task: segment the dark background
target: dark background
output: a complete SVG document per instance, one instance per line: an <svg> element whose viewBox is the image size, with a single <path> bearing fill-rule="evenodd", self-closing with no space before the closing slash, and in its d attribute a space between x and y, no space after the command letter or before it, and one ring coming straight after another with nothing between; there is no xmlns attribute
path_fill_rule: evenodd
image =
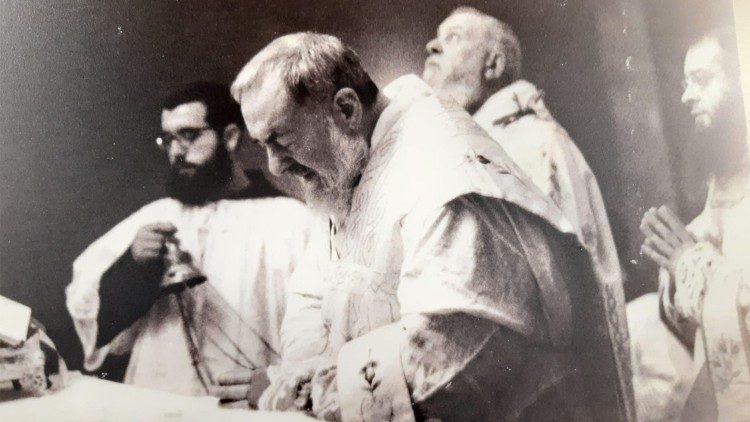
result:
<svg viewBox="0 0 750 422"><path fill-rule="evenodd" d="M679 103L682 62L688 39L708 27L732 23L730 0L678 0L398 1L94 1L0 1L0 190L0 294L27 304L45 325L71 367L80 367L80 347L64 305L64 288L70 280L70 263L90 242L143 204L163 195L164 158L152 143L159 126L159 100L167 90L197 79L231 82L240 67L276 35L307 29L335 34L357 49L377 83L383 85L403 73L421 73L424 46L446 15L458 5L473 5L510 23L518 32L524 51L524 76L546 92L548 106L582 150L600 182L627 277L626 291L630 299L655 288L654 268L641 261L637 251L641 241L637 228L644 208L665 203L676 207L686 220L698 213L704 199L702 176L694 170L689 117ZM248 157L248 167L258 166L258 158Z"/></svg>

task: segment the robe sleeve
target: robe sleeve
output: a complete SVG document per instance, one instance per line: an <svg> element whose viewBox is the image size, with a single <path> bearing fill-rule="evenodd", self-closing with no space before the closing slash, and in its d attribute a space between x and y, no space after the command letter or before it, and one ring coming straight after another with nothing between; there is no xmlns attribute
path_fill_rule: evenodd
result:
<svg viewBox="0 0 750 422"><path fill-rule="evenodd" d="M324 275L322 266L328 259L329 244L328 220L314 215L309 224L309 237L306 248L301 258L289 280L286 302L286 309L281 327L282 362L300 362L323 354L328 349L328 329L325 324L322 312L324 285L323 279Z"/></svg>
<svg viewBox="0 0 750 422"><path fill-rule="evenodd" d="M496 402L503 397L511 376L519 370L529 340L538 330L538 319L533 310L539 309L532 273L516 239L510 219L498 200L471 194L454 200L427 216L403 222L404 258L399 295L403 316L398 322L375 330L346 344L339 353L337 375L341 413L344 420L375 420L382 417L398 420L411 420L415 418L465 416L469 408L480 419L487 416L484 404Z"/></svg>
<svg viewBox="0 0 750 422"><path fill-rule="evenodd" d="M678 280L674 279L667 270L662 268L659 272L659 312L661 319L672 333L692 352L694 347L696 330L698 326L696 318L689 318L684 314L677 313L674 303L674 296ZM710 246L718 244L716 229L711 223L711 209L707 206L700 215L687 226L687 230L701 242L685 255L686 259L682 264L682 274L686 275L697 267L689 263L696 257L715 257L719 250ZM689 281L683 278L679 281L683 283L705 285L705 280L692 276L693 281ZM685 296L681 294L680 301L684 304L682 300ZM709 184L709 191L713 188ZM686 288L683 293L687 292Z"/></svg>
<svg viewBox="0 0 750 422"><path fill-rule="evenodd" d="M324 323L322 312L322 287L318 269L312 261L311 256L307 255L291 278L287 301L287 305L281 329L282 355L282 362L298 362L321 355L326 351L328 344L328 330Z"/></svg>
<svg viewBox="0 0 750 422"><path fill-rule="evenodd" d="M142 225L158 220L164 211L159 202L155 202L144 207L121 222L104 235L91 244L73 263L73 279L66 289L66 305L74 323L74 326L83 346L85 370L94 370L100 366L109 353L118 354L126 353L132 346L137 324L132 325L115 336L105 344L98 342L100 328L99 324L100 308L102 303L100 295L100 283L102 278L126 252L131 244L137 231Z"/></svg>
<svg viewBox="0 0 750 422"><path fill-rule="evenodd" d="M126 329L147 312L158 296L159 290L159 282L164 271L164 267L161 261L150 262L142 265L135 262L129 249L102 275L99 288L100 308L97 318L98 329L96 346L100 347L109 343L120 333Z"/></svg>
<svg viewBox="0 0 750 422"><path fill-rule="evenodd" d="M723 271L717 274L717 267L723 265L721 255L715 247L707 242L700 242L684 252L675 265L675 274L672 279L668 274L661 275L665 285L662 297L662 303L665 316L674 324L690 323L697 326L700 322L708 281L718 275L725 275Z"/></svg>
<svg viewBox="0 0 750 422"><path fill-rule="evenodd" d="M327 258L322 255L329 248L328 227L327 220L312 215L309 225L309 237L306 248L288 283L285 311L280 331L281 351L281 362L277 365L271 365L267 369L270 385L259 399L258 407L262 410L287 410L284 403L295 401L284 400L285 385L297 378L310 378L318 362L329 350L329 330L324 321L322 310L323 298L323 278L321 264Z"/></svg>

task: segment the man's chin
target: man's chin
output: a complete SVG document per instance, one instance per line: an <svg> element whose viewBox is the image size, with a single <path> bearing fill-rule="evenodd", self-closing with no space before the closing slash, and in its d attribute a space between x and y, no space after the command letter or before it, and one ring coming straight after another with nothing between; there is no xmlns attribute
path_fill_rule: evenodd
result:
<svg viewBox="0 0 750 422"><path fill-rule="evenodd" d="M329 197L329 193L320 187L315 185L312 181L307 181L301 178L299 178L303 191L305 202L313 208L321 210L328 208Z"/></svg>
<svg viewBox="0 0 750 422"><path fill-rule="evenodd" d="M214 175L208 176L195 169L186 169L190 171L185 172L181 169L174 169L167 183L166 189L169 196L185 204L192 205L200 205L218 197L220 191L226 184L228 179Z"/></svg>
<svg viewBox="0 0 750 422"><path fill-rule="evenodd" d="M348 212L351 200L352 190L346 191L334 189L326 189L322 187L320 183L316 183L316 180L311 182L303 182L304 194L304 198L307 205L316 210L322 212L341 218Z"/></svg>
<svg viewBox="0 0 750 422"><path fill-rule="evenodd" d="M712 120L708 115L704 114L699 114L694 117L694 121L695 129L699 132L705 132L710 130L712 126Z"/></svg>

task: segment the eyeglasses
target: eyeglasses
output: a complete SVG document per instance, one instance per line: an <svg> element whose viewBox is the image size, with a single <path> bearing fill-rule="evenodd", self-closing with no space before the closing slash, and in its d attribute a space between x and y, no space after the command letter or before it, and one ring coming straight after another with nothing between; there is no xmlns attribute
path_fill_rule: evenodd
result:
<svg viewBox="0 0 750 422"><path fill-rule="evenodd" d="M179 129L175 132L164 132L154 140L161 150L166 150L171 146L172 142L177 141L182 148L189 148L205 131L213 129L209 126L202 127L194 128L188 127Z"/></svg>

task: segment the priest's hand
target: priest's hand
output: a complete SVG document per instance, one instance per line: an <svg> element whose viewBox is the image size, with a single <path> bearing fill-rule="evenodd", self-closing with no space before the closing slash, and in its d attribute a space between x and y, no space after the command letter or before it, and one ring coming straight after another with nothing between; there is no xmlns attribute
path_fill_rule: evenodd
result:
<svg viewBox="0 0 750 422"><path fill-rule="evenodd" d="M293 362L286 365L282 365L279 369L267 391L263 394L259 403L260 410L275 411L302 411L307 412L311 410L313 405L312 400L313 378L320 362L320 359L316 357L302 362Z"/></svg>
<svg viewBox="0 0 750 422"><path fill-rule="evenodd" d="M696 239L674 213L667 206L662 206L657 209L652 207L645 213L639 228L646 238L641 248L641 253L647 256L663 268L667 269L673 276L676 262L687 249L696 244Z"/></svg>
<svg viewBox="0 0 750 422"><path fill-rule="evenodd" d="M134 261L140 264L145 264L161 258L164 253L164 247L166 239L177 231L176 227L172 223L158 222L156 223L148 224L141 227L137 232L130 249Z"/></svg>
<svg viewBox="0 0 750 422"><path fill-rule="evenodd" d="M210 394L219 398L222 405L230 407L249 407L255 409L257 408L258 400L270 383L265 367L253 370L247 369L241 369L224 374L218 377L217 381L219 385L211 387Z"/></svg>

